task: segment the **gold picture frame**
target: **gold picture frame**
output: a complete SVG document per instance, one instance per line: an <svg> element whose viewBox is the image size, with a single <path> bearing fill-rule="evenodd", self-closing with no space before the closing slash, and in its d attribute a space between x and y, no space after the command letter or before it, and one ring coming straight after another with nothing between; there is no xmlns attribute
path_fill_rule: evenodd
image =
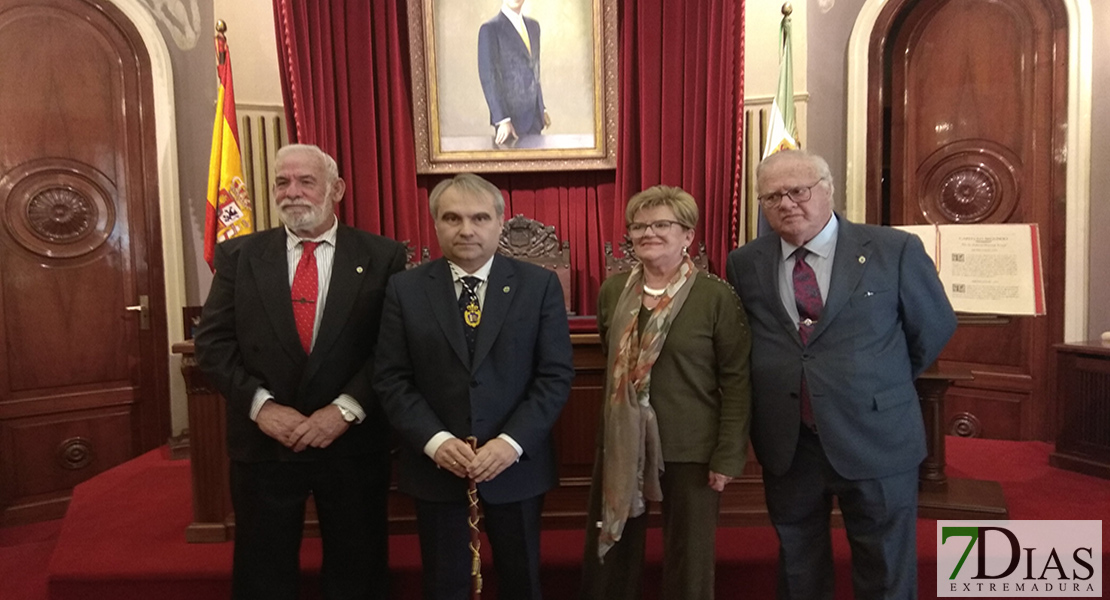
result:
<svg viewBox="0 0 1110 600"><path fill-rule="evenodd" d="M491 87L482 83L491 81L490 38L508 19L500 13L503 1L408 0L417 173L439 173L615 169L616 163L617 118L617 0L526 0L521 11L531 38L541 43L537 49L539 92L550 125L540 132L509 137L504 144L496 144ZM498 40L498 49L509 47L514 41L506 37ZM525 45L523 34L514 39L522 52Z"/></svg>

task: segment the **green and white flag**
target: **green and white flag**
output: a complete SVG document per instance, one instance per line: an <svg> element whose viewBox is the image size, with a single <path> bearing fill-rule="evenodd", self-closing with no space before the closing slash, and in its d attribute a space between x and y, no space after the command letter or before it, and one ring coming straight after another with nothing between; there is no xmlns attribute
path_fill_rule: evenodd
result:
<svg viewBox="0 0 1110 600"><path fill-rule="evenodd" d="M798 149L793 89L791 35L791 19L788 14L783 16L780 27L780 62L778 86L772 105L768 133L762 156L764 158L783 149Z"/></svg>

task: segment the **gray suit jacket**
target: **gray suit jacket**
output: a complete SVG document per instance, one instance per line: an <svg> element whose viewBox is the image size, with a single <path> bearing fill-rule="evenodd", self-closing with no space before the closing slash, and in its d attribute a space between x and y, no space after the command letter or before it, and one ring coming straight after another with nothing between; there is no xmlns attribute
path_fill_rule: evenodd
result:
<svg viewBox="0 0 1110 600"><path fill-rule="evenodd" d="M849 479L877 478L916 467L926 455L923 421L913 380L935 360L955 330L957 321L932 263L917 237L891 228L854 224L837 215L840 221L830 285L824 310L807 346L803 346L796 327L783 306L778 289L782 257L779 235L768 234L730 253L727 265L728 277L742 299L752 332L753 415L751 437L761 467L777 475L785 473L792 463L799 432L800 414L799 389L803 372L806 376L820 440L829 460L840 475Z"/></svg>
<svg viewBox="0 0 1110 600"><path fill-rule="evenodd" d="M402 438L399 489L419 499L442 502L465 500L467 481L437 467L422 449L435 432L447 431L460 438L475 435L480 445L505 432L524 449L523 457L492 480L478 485L484 500L496 504L518 501L540 495L557 484L556 460L550 433L569 395L574 372L567 319L561 288L555 273L542 268L498 255L490 270L473 360L469 357L450 268L442 258L392 277L387 288L374 384L390 421Z"/></svg>

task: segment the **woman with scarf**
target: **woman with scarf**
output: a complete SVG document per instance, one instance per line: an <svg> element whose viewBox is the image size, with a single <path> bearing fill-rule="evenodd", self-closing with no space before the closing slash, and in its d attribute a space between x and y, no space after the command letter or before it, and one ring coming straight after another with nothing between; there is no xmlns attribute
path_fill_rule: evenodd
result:
<svg viewBox="0 0 1110 600"><path fill-rule="evenodd" d="M662 599L696 600L714 598L715 533L721 493L728 482L742 473L747 454L750 413L749 351L750 334L741 302L727 282L697 268L687 253L699 215L694 197L677 187L655 186L632 196L626 208L626 223L638 263L630 272L612 276L603 283L599 296L598 325L607 360L605 395L592 483L584 569L583 597L599 600L640 598L649 502L662 502L664 550Z"/></svg>

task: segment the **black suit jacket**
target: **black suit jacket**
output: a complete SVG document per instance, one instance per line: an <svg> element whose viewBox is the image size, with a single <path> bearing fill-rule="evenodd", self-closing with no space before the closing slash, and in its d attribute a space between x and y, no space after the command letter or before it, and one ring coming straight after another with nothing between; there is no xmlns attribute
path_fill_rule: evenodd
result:
<svg viewBox="0 0 1110 600"><path fill-rule="evenodd" d="M217 244L215 259L216 273L196 335L196 355L200 368L226 399L228 450L233 461L302 460L388 450L388 427L370 383L386 283L391 274L403 270L406 255L402 244L342 225L338 226L333 268L324 312L311 356L304 352L295 327L289 283L285 228L278 228ZM262 432L249 417L251 403L259 386L269 389L276 401L309 415L345 392L359 402L367 416L363 423L353 426L326 449L309 448L296 454Z"/></svg>
<svg viewBox="0 0 1110 600"><path fill-rule="evenodd" d="M496 504L518 501L541 494L557 484L556 462L550 433L568 397L573 376L572 353L562 292L556 274L540 267L497 255L491 268L472 362L469 357L449 263L443 258L397 275L390 281L386 297L374 386L393 425L403 439L399 489L417 498L432 501L465 501L467 481L437 467L422 449L438 431L448 431L459 438L476 435L480 445L504 432L523 448L523 457L493 480L479 485L484 500Z"/></svg>

